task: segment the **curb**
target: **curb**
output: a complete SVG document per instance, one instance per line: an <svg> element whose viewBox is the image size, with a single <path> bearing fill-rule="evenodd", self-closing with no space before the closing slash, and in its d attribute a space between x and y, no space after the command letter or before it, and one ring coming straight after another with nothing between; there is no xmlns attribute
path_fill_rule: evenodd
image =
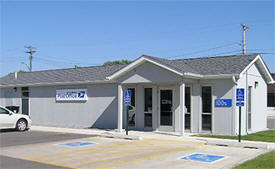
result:
<svg viewBox="0 0 275 169"><path fill-rule="evenodd" d="M195 140L198 141L204 141L209 145L221 146L228 147L238 147L242 148L257 149L274 150L275 148L275 143L270 143L258 142L254 142L244 141L239 143L237 140L233 140L215 139L207 139L198 137L194 137Z"/></svg>
<svg viewBox="0 0 275 169"><path fill-rule="evenodd" d="M76 128L74 132L74 129L70 130L62 130L62 131L50 129L51 130L44 128L45 129L41 128L36 128L34 129L30 129L30 131L34 131L49 132L67 133L76 134L80 134L91 135L101 137L110 138L114 138L130 140L142 140L143 138L139 136L131 135L115 134L117 133L105 132L101 133L95 132L94 133L90 131L91 132L85 132L82 130L86 130L87 129L81 129L82 131L77 131L77 129ZM87 130L88 131L88 128Z"/></svg>
<svg viewBox="0 0 275 169"><path fill-rule="evenodd" d="M107 133L104 133L98 136L109 138L117 138L121 139L134 140L142 140L143 138L139 136L132 135L128 135L114 134L109 132L105 132Z"/></svg>

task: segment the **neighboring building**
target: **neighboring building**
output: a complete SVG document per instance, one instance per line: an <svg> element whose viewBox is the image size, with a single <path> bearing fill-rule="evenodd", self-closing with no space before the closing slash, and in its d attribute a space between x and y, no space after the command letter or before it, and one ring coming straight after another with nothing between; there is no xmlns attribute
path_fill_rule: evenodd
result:
<svg viewBox="0 0 275 169"><path fill-rule="evenodd" d="M269 84L268 87L268 97L267 101L268 99L267 106L270 107L275 107L275 84ZM272 75L273 79L275 79L275 73L270 74Z"/></svg>
<svg viewBox="0 0 275 169"><path fill-rule="evenodd" d="M236 135L238 131L238 108L235 101L237 88L245 88L245 105L242 109L242 134L266 130L267 112L267 83L274 83L271 74L259 54L241 55L170 60L144 55L128 65L112 65L41 71L9 74L0 79L0 104L4 106L20 106L20 113L29 114L34 124L70 127L88 127L118 129L120 132L125 127L126 121L125 110L123 102L124 91L127 89L132 91L130 117L130 129L137 130L155 130L177 132L184 132L207 133L226 135Z"/></svg>

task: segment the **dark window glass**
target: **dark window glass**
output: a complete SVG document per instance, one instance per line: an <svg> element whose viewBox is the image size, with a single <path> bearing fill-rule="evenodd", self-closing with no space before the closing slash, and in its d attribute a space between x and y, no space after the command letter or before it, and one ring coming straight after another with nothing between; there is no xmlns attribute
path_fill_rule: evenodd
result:
<svg viewBox="0 0 275 169"><path fill-rule="evenodd" d="M211 114L202 114L202 130L211 130L211 123L212 119L210 118L212 118Z"/></svg>
<svg viewBox="0 0 275 169"><path fill-rule="evenodd" d="M152 127L152 113L145 113L144 116L145 120L144 118L144 126L147 127Z"/></svg>
<svg viewBox="0 0 275 169"><path fill-rule="evenodd" d="M22 87L22 91L28 91L30 89L27 87Z"/></svg>
<svg viewBox="0 0 275 169"><path fill-rule="evenodd" d="M275 93L268 93L268 100L267 98L268 102L267 106L270 107L275 107Z"/></svg>
<svg viewBox="0 0 275 169"><path fill-rule="evenodd" d="M2 108L0 108L0 114L8 114L10 113L6 110Z"/></svg>
<svg viewBox="0 0 275 169"><path fill-rule="evenodd" d="M190 113L191 111L191 92L190 87L185 87L185 107L187 108L187 112Z"/></svg>
<svg viewBox="0 0 275 169"><path fill-rule="evenodd" d="M172 104L173 106L172 97L172 90L161 90L160 93L160 124L162 125L166 125L171 126L172 124L172 115L173 117L172 110Z"/></svg>
<svg viewBox="0 0 275 169"><path fill-rule="evenodd" d="M22 92L22 96L25 97L29 97L29 92Z"/></svg>
<svg viewBox="0 0 275 169"><path fill-rule="evenodd" d="M202 112L205 113L211 113L212 111L212 100L211 91L211 87L202 87Z"/></svg>
<svg viewBox="0 0 275 169"><path fill-rule="evenodd" d="M135 107L135 88L129 88L127 89L131 91L131 103L130 110L132 110L131 106Z"/></svg>
<svg viewBox="0 0 275 169"><path fill-rule="evenodd" d="M191 120L190 117L191 119L191 114L185 114L185 129L190 129L191 124Z"/></svg>
<svg viewBox="0 0 275 169"><path fill-rule="evenodd" d="M149 112L152 111L152 88L145 88L144 91L144 99L145 101L144 106L144 110L145 112Z"/></svg>

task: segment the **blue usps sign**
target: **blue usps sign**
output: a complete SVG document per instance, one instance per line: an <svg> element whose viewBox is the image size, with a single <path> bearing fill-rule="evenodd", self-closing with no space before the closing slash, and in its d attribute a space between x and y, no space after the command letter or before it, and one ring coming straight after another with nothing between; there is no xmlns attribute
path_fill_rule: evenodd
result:
<svg viewBox="0 0 275 169"><path fill-rule="evenodd" d="M236 93L236 101L244 101L244 94L245 96L244 88L237 88Z"/></svg>
<svg viewBox="0 0 275 169"><path fill-rule="evenodd" d="M130 105L131 103L131 90L126 90L125 92L125 96L124 101L125 99L125 105Z"/></svg>
<svg viewBox="0 0 275 169"><path fill-rule="evenodd" d="M205 162L212 163L222 159L226 157L225 156L213 155L206 154L202 154L196 153L197 154L193 154L185 157L180 158L183 160L190 160L194 161Z"/></svg>
<svg viewBox="0 0 275 169"><path fill-rule="evenodd" d="M232 99L216 99L215 102L215 107L232 107Z"/></svg>

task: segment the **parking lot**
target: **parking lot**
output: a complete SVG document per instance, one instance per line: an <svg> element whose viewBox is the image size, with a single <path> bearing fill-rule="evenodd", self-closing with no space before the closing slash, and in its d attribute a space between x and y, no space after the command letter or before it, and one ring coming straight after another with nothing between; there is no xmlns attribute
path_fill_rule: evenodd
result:
<svg viewBox="0 0 275 169"><path fill-rule="evenodd" d="M186 168L215 168L229 168L236 164L263 152L265 150L255 149L250 149L205 145L205 143L194 141L187 141L176 139L165 138L165 135L161 138L148 138L141 140L131 140L97 137L92 135L72 134L28 131L23 133L13 132L5 132L1 137L1 150L1 168L38 168L75 168L79 169L98 168ZM199 161L180 159L193 154L207 154L219 156L223 156L222 160L212 161ZM20 145L20 140L26 143ZM12 142L16 138L18 138L16 142ZM12 143L8 144L9 139Z"/></svg>

